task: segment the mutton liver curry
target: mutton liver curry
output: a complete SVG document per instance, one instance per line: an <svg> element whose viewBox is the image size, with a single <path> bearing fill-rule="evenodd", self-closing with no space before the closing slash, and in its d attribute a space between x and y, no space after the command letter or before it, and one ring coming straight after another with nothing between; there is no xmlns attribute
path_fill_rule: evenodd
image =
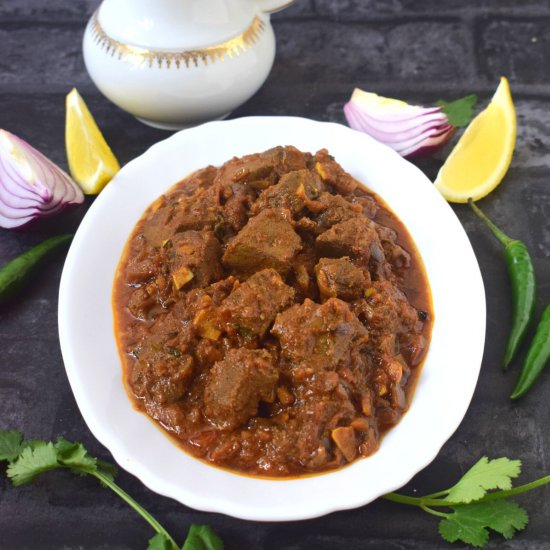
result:
<svg viewBox="0 0 550 550"><path fill-rule="evenodd" d="M324 149L313 155L288 146L233 159L218 168L210 166L195 172L149 206L130 237L116 275L114 291L116 334L124 365L124 374L128 392L138 407L162 425L189 453L216 465L255 475L290 476L333 469L377 451L382 434L397 423L408 407L415 381L428 346L432 321L430 290L420 258L406 229L377 196L362 188Z"/></svg>

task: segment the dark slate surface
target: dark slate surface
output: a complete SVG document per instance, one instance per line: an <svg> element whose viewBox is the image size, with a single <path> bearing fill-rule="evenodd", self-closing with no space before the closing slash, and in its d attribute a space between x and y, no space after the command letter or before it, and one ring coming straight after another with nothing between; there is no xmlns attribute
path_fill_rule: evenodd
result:
<svg viewBox="0 0 550 550"><path fill-rule="evenodd" d="M277 59L270 78L256 96L232 116L287 114L343 122L342 106L355 86L411 101L430 103L441 97L451 98L475 91L484 103L495 89L500 74L509 75L518 113L518 146L506 182L480 204L509 233L525 241L532 252L539 281L537 316L550 298L550 100L548 43L550 32L550 3L537 0L461 0L299 0L293 7L273 17L279 43ZM84 25L98 0L3 0L0 4L0 126L22 136L64 167L64 95L72 86L78 86L122 164L127 162L168 134L145 127L102 97L87 77L79 50ZM511 316L509 283L499 248L465 206L454 207L475 248L486 286L488 316L486 346L480 379L470 408L462 424L431 465L415 477L403 491L424 493L447 487L481 455L518 457L524 461L524 480L550 473L548 416L550 396L550 373L544 374L537 389L517 405L506 399L514 383L515 373L504 375L499 368ZM81 440L96 455L110 460L109 453L92 437L78 411L64 371L57 337L57 291L64 258L61 253L34 281L19 300L0 311L0 427L22 430L30 437L50 439L60 435ZM184 538L189 523L207 523L216 529L230 549L272 550L325 549L432 549L445 547L437 533L437 520L419 511L380 500L365 507L309 521L282 524L254 523L198 512L150 492L136 479L121 471L119 483L149 509L179 540ZM0 476L0 549L106 550L143 548L152 531L131 510L93 480L76 478L64 473L52 473L28 487L13 488ZM542 489L521 500L532 515L528 530L509 543L495 537L489 547L542 550L550 547L550 489ZM85 208L34 231L14 232L0 229L0 265L51 234L77 227ZM436 158L419 163L432 179L446 153L440 152ZM448 292L468 292L462 288L451 288Z"/></svg>

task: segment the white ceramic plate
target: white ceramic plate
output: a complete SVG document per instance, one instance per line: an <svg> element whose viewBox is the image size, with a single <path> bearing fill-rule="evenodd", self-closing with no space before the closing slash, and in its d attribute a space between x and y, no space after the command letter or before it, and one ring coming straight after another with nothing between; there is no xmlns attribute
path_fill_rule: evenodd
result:
<svg viewBox="0 0 550 550"><path fill-rule="evenodd" d="M277 521L305 519L360 506L407 483L413 475L430 463L461 422L473 394L481 362L485 336L485 296L479 268L467 236L452 210L421 172L390 149L367 136L340 125L288 117L253 117L207 124L180 132L150 148L147 152L124 167L93 204L80 226L69 251L62 276L59 300L59 334L67 373L80 410L91 431L111 452L120 466L137 476L148 488L200 510L219 512L244 519ZM261 151L276 145L293 145L307 152L327 147L346 170L385 199L411 232L424 261L432 291L435 316L431 345L409 412L384 438L378 453L333 473L292 480L266 480L238 475L210 466L185 454L148 418L133 409L123 387L120 362L114 336L111 297L114 274L126 240L146 207L158 196L189 173L208 164L219 165L232 157Z"/></svg>

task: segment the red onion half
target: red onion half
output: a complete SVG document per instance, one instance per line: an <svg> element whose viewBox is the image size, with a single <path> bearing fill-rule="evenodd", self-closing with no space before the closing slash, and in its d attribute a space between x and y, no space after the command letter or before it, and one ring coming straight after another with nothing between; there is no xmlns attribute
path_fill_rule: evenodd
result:
<svg viewBox="0 0 550 550"><path fill-rule="evenodd" d="M7 131L0 129L0 227L13 228L22 226L37 218L53 215L59 212L67 206L81 204L84 199L83 193L74 181L61 169L28 143Z"/></svg>
<svg viewBox="0 0 550 550"><path fill-rule="evenodd" d="M383 97L359 89L355 89L349 102L344 105L344 112L350 127L368 134L392 148L404 157L411 157L430 154L449 140L456 130L456 126L452 125L442 106L430 107L426 108L419 106L410 105L402 101Z"/></svg>

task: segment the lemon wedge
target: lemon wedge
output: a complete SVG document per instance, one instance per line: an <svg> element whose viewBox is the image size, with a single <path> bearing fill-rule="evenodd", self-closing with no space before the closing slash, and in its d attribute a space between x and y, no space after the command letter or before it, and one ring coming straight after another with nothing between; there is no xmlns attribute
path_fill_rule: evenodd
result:
<svg viewBox="0 0 550 550"><path fill-rule="evenodd" d="M501 77L500 83L489 105L472 120L441 168L435 181L435 186L448 202L466 203L470 197L475 201L485 196L498 186L506 173L511 162L516 140L516 114L508 82L505 77Z"/></svg>
<svg viewBox="0 0 550 550"><path fill-rule="evenodd" d="M120 165L105 140L94 119L77 90L73 88L66 98L66 121L65 134L66 148L70 172L72 176L86 194L98 194L104 187L120 169Z"/></svg>

